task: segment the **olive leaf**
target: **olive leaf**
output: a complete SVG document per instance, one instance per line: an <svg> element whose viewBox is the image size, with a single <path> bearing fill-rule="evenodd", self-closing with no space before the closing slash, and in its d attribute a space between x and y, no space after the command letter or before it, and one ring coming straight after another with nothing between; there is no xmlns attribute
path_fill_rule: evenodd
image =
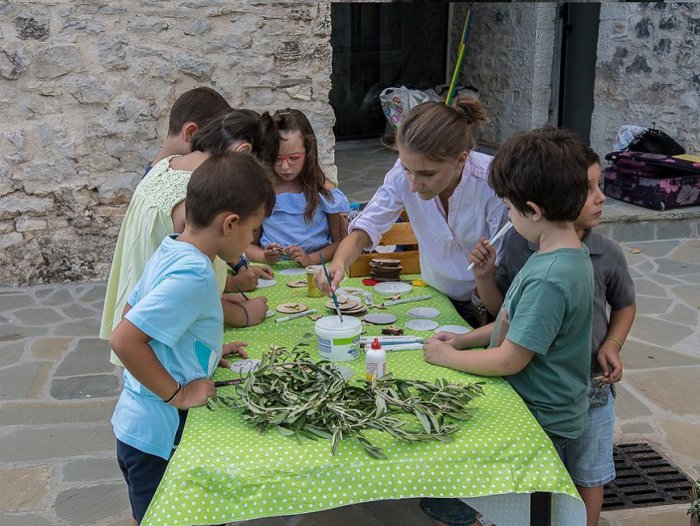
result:
<svg viewBox="0 0 700 526"><path fill-rule="evenodd" d="M293 437L301 443L302 438L330 440L331 453L336 454L343 440L354 439L372 459L387 459L382 449L372 444L363 432L367 430L386 432L396 439L413 442L434 440L449 443L460 427L458 422L470 419L472 411L467 405L483 394L482 382L463 385L437 378L432 383L419 380L399 379L390 374L372 381L362 380L354 384L347 383L334 363L324 360L313 362L304 347L309 345L306 336L291 349L273 345L263 356L257 369L250 374L243 383L234 385L234 395L219 395L208 400L207 407L212 410L232 409L241 410L243 420L263 434L273 427L283 436Z"/></svg>

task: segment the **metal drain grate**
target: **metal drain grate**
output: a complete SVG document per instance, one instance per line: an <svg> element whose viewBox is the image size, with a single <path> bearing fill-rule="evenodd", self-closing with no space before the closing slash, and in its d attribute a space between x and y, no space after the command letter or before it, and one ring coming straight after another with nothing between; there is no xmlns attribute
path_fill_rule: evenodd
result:
<svg viewBox="0 0 700 526"><path fill-rule="evenodd" d="M677 467L646 443L616 444L613 449L613 455L616 472L616 479L605 486L604 495L603 509L608 510L627 508L643 507L688 502L693 482Z"/></svg>

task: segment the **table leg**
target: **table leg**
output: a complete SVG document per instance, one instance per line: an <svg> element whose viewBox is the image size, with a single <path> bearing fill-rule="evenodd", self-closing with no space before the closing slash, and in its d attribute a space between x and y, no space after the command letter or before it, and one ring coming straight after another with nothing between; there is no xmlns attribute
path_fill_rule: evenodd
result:
<svg viewBox="0 0 700 526"><path fill-rule="evenodd" d="M530 499L530 526L551 526L551 493L545 492L536 492L531 494Z"/></svg>

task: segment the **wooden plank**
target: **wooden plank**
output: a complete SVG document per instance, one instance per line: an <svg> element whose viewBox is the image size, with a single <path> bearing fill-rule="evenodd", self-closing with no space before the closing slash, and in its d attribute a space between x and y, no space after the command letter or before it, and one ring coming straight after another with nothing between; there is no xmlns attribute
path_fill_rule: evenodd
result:
<svg viewBox="0 0 700 526"><path fill-rule="evenodd" d="M410 223L405 222L401 223L395 223L390 230L383 234L379 243L381 245L410 245L417 244L417 240Z"/></svg>

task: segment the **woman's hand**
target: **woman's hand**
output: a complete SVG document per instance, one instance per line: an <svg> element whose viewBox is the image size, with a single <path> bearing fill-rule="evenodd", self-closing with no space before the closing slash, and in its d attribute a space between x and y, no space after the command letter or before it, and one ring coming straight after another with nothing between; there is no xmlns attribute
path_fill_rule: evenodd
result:
<svg viewBox="0 0 700 526"><path fill-rule="evenodd" d="M286 248L286 253L289 258L295 261L303 267L311 265L312 263L311 257L304 251L304 249L296 245L292 245Z"/></svg>
<svg viewBox="0 0 700 526"><path fill-rule="evenodd" d="M337 289L345 274L344 268L342 264L334 261L326 268L331 278L331 285L329 282L323 268L319 269L314 276L314 279L319 289L327 295L331 296L333 292Z"/></svg>
<svg viewBox="0 0 700 526"><path fill-rule="evenodd" d="M481 237L479 242L469 254L467 257L467 261L474 264L472 271L476 279L477 278L494 277L496 273L496 252L493 246L488 243L488 239L484 237Z"/></svg>

